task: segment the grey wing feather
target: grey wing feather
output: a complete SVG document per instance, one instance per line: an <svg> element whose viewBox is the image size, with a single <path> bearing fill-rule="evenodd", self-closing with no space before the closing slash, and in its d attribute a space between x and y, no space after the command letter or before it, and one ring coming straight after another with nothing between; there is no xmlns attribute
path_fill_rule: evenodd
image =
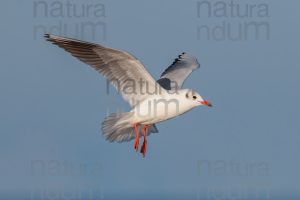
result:
<svg viewBox="0 0 300 200"><path fill-rule="evenodd" d="M165 91L154 79L144 67L142 63L131 55L129 53L95 44L73 39L48 34L44 34L46 39L62 48L83 62L89 65L99 72L111 82L121 94L126 101L133 107L142 101L148 98L149 94L160 94Z"/></svg>
<svg viewBox="0 0 300 200"><path fill-rule="evenodd" d="M175 60L161 75L160 79L157 81L163 88L167 90L176 89L180 89L186 79L192 72L200 67L200 65L195 57L191 56L186 53L181 53Z"/></svg>

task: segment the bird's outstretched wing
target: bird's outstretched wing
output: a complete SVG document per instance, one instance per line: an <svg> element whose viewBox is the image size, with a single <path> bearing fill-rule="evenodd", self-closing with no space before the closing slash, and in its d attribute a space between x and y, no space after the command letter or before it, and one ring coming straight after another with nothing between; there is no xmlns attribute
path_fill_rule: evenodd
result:
<svg viewBox="0 0 300 200"><path fill-rule="evenodd" d="M89 65L99 72L111 82L121 94L126 101L133 107L149 97L149 95L165 93L165 91L154 79L144 67L142 63L131 55L129 53L95 44L73 39L48 34L44 34L46 39L62 48L83 62Z"/></svg>
<svg viewBox="0 0 300 200"><path fill-rule="evenodd" d="M192 72L200 67L200 65L195 57L189 55L185 53L181 53L175 60L161 75L160 79L157 81L161 86L167 90L177 89L181 88L185 80Z"/></svg>

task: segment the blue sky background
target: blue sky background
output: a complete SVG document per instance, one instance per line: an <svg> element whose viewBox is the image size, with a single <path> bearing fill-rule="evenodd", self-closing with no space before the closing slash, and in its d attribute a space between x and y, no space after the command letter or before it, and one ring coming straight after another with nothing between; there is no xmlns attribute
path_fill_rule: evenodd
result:
<svg viewBox="0 0 300 200"><path fill-rule="evenodd" d="M97 4L104 4L105 16L96 16L91 12L80 17L70 16L53 16L53 1L41 1L48 7L48 18L41 7L37 8L38 13L34 16L34 1L3 0L0 4L1 35L0 40L0 137L0 196L8 198L39 199L111 199L119 197L131 199L143 197L165 199L169 198L212 199L267 199L296 198L300 196L299 121L299 37L300 33L299 12L300 2L295 0L281 1L247 1L249 6L264 3L268 9L268 17L251 16L245 17L208 17L205 13L208 8L202 7L202 15L197 17L197 1L140 1L136 0L124 1L64 1L63 9L70 3L78 10L89 4L93 10ZM82 22L99 22L105 24L105 38L103 30L96 30L96 37L92 38L88 29L81 39L128 51L141 60L154 77L158 78L160 74L181 52L185 51L197 57L202 67L185 82L184 88L193 88L214 104L213 108L198 108L180 117L158 125L159 133L149 137L147 154L145 160L133 148L133 143L112 144L104 140L100 131L100 124L108 112L129 110L128 106L112 88L106 94L106 80L93 70L54 45L44 41L42 31L35 31L36 26L42 26L47 30L62 23L69 27L68 33L63 36L76 37L74 27ZM237 34L237 27L248 22L263 22L269 25L270 37L256 39L250 30L248 39L233 41L226 37L222 40L197 38L197 26L207 26L211 29L223 23L230 24L232 33ZM233 1L245 13L246 1ZM228 5L231 1L210 1L216 3Z"/></svg>

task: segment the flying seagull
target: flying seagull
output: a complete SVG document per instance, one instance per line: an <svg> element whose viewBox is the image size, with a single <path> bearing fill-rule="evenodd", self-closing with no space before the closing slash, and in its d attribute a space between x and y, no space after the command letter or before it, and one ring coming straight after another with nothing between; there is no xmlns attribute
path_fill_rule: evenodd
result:
<svg viewBox="0 0 300 200"><path fill-rule="evenodd" d="M147 136L153 133L157 133L158 130L155 124L178 116L198 106L204 105L211 107L212 105L201 97L198 93L190 89L181 89L185 80L192 72L200 67L196 58L185 53L180 54L175 60L161 75L160 79L156 81L145 68L139 60L125 51L105 47L101 45L64 37L48 34L44 34L45 38L49 41L70 53L81 61L89 65L100 73L112 83L123 97L130 105L132 109L128 112L124 113L114 113L105 118L102 124L102 133L107 140L111 142L120 142L129 141L135 138L134 149L138 152L139 144L139 138L143 136L144 140L140 151L145 158L147 143Z"/></svg>

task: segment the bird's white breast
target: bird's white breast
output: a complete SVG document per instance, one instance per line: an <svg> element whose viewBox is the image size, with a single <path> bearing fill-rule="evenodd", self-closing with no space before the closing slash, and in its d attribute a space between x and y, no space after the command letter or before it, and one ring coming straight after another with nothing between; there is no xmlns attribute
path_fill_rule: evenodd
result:
<svg viewBox="0 0 300 200"><path fill-rule="evenodd" d="M146 124L151 124L156 123L173 118L186 112L192 108L193 107L189 102L184 99L180 98L176 95L168 95L163 97L161 96L157 96L151 97L142 102L135 107L132 111L133 113L134 111L134 121L139 123Z"/></svg>

